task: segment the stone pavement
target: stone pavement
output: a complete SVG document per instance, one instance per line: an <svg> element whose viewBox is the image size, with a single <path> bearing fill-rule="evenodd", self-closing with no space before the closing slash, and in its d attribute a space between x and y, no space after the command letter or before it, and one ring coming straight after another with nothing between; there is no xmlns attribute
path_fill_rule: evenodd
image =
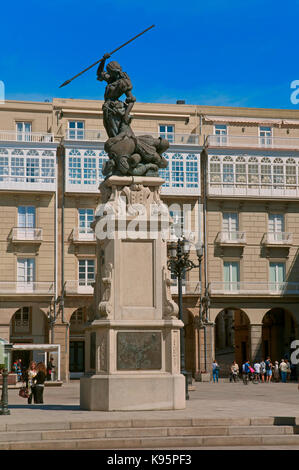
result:
<svg viewBox="0 0 299 470"><path fill-rule="evenodd" d="M44 393L44 405L28 405L26 400L18 396L18 390L9 390L9 407L11 415L0 417L0 426L7 424L23 424L26 430L26 423L46 423L66 421L86 421L140 419L145 420L149 419L200 418L208 418L275 417L285 417L296 418L299 425L299 393L297 383L289 383L251 384L221 382L217 384L194 382L195 390L189 392L190 397L185 410L153 411L132 411L120 412L84 411L80 410L79 401L80 386L79 381L72 381L60 387L46 387Z"/></svg>

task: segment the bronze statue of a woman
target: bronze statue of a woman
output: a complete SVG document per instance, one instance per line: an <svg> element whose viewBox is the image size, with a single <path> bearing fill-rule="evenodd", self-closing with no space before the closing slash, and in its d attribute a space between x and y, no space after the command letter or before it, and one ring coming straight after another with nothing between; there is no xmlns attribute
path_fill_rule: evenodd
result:
<svg viewBox="0 0 299 470"><path fill-rule="evenodd" d="M103 168L103 173L107 178L113 174L119 175L152 176L158 176L158 169L167 167L167 161L161 154L167 150L169 146L168 140L160 138L155 138L149 135L141 136L136 137L130 125L132 118L130 114L136 100L132 93L132 83L127 73L123 72L121 66L115 61L109 62L104 70L106 60L110 57L110 54L105 54L99 65L97 72L97 79L100 81L107 81L104 97L103 112L103 120L105 128L109 138L105 144L105 150L109 156L109 160ZM121 95L127 96L124 102L120 100Z"/></svg>

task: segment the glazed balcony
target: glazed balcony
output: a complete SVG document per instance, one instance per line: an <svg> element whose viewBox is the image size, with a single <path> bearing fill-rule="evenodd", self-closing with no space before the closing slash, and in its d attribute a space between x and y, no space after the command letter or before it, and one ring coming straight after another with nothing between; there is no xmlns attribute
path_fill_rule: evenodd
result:
<svg viewBox="0 0 299 470"><path fill-rule="evenodd" d="M19 295L17 294L24 295L54 295L54 282L36 282L6 281L0 281L0 295Z"/></svg>
<svg viewBox="0 0 299 470"><path fill-rule="evenodd" d="M292 245L293 243L293 235L292 233L282 232L268 232L266 233L265 233L262 240L262 244L268 247L288 247Z"/></svg>
<svg viewBox="0 0 299 470"><path fill-rule="evenodd" d="M41 243L42 239L42 236L43 232L41 228L21 227L14 227L11 232L10 238L12 242L17 243Z"/></svg>
<svg viewBox="0 0 299 470"><path fill-rule="evenodd" d="M291 137L279 137L267 136L263 137L251 135L208 135L206 141L209 147L218 147L247 148L287 149L299 150L299 138Z"/></svg>
<svg viewBox="0 0 299 470"><path fill-rule="evenodd" d="M47 143L55 141L54 140L54 136L52 133L36 132L22 132L6 130L0 130L0 141L5 141L24 142L39 143L43 142Z"/></svg>
<svg viewBox="0 0 299 470"><path fill-rule="evenodd" d="M209 285L209 292L211 296L223 295L228 296L272 296L299 295L299 282L279 282L275 283L267 282L210 282Z"/></svg>
<svg viewBox="0 0 299 470"><path fill-rule="evenodd" d="M246 245L246 234L245 232L237 231L222 231L217 234L216 241L216 243L222 246L242 246Z"/></svg>

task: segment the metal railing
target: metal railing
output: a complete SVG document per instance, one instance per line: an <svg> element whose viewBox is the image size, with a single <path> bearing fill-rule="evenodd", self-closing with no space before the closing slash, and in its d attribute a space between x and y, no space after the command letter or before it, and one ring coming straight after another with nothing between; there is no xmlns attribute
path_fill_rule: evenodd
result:
<svg viewBox="0 0 299 470"><path fill-rule="evenodd" d="M95 129L67 129L66 131L65 138L66 140L87 141L92 141L103 142L107 140L108 138L107 134L105 130Z"/></svg>
<svg viewBox="0 0 299 470"><path fill-rule="evenodd" d="M262 244L267 245L279 245L277 246L284 245L292 245L293 241L293 235L292 233L282 232L268 232L266 233L265 233L262 240Z"/></svg>
<svg viewBox="0 0 299 470"><path fill-rule="evenodd" d="M14 241L42 241L42 230L41 228L21 227L14 227L11 232L11 240Z"/></svg>
<svg viewBox="0 0 299 470"><path fill-rule="evenodd" d="M94 291L93 284L96 281L92 280L87 283L77 280L67 280L65 284L65 293L68 294L79 294L88 295L88 294L92 295Z"/></svg>
<svg viewBox="0 0 299 470"><path fill-rule="evenodd" d="M182 293L192 295L196 294L200 294L201 290L200 283L199 281L183 281L182 286ZM171 293L176 294L178 293L178 285L177 280L172 280L171 287Z"/></svg>
<svg viewBox="0 0 299 470"><path fill-rule="evenodd" d="M219 294L224 295L299 295L299 282L231 282L226 282L213 282L209 283L209 291L210 295L215 295Z"/></svg>
<svg viewBox="0 0 299 470"><path fill-rule="evenodd" d="M0 281L0 295L19 294L32 294L39 295L37 294L54 295L54 282L33 282L11 281Z"/></svg>
<svg viewBox="0 0 299 470"><path fill-rule="evenodd" d="M0 141L33 142L53 142L54 140L54 134L50 133L38 132L23 132L4 130L0 130Z"/></svg>
<svg viewBox="0 0 299 470"><path fill-rule="evenodd" d="M92 141L105 142L108 138L106 131L103 129L99 130L91 129L66 129L65 140L86 141ZM199 134L180 134L176 133L170 134L166 134L155 132L147 131L137 131L133 130L135 136L150 135L156 138L160 137L165 138L172 144L196 145L199 144Z"/></svg>
<svg viewBox="0 0 299 470"><path fill-rule="evenodd" d="M246 234L245 232L237 231L222 231L217 234L216 241L216 243L221 244L232 244L236 245L241 244L246 244Z"/></svg>
<svg viewBox="0 0 299 470"><path fill-rule="evenodd" d="M244 147L280 149L284 148L291 149L299 149L299 138L291 137L284 137L262 136L264 137L251 135L252 136L240 135L208 135L206 140L209 146L214 147Z"/></svg>

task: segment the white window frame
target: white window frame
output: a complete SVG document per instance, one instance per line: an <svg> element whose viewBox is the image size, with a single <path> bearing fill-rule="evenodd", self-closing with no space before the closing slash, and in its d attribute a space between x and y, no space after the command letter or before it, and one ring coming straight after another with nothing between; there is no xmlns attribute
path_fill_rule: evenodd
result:
<svg viewBox="0 0 299 470"><path fill-rule="evenodd" d="M158 132L160 137L164 138L170 142L171 143L175 143L175 125L173 124L159 124L158 127ZM165 127L165 131L163 131L162 132L161 127ZM174 130L170 131L168 130L168 127L170 127Z"/></svg>
<svg viewBox="0 0 299 470"><path fill-rule="evenodd" d="M34 289L35 280L36 272L36 263L35 258L19 257L17 259L17 290L23 292L32 292ZM24 279L20 279L20 271L22 262L24 262Z"/></svg>
<svg viewBox="0 0 299 470"><path fill-rule="evenodd" d="M16 121L16 133L17 137L16 140L19 141L31 141L32 127L32 122L30 121ZM19 130L18 127L20 123L22 126L22 130ZM29 125L30 129L31 130L26 130L26 125Z"/></svg>
<svg viewBox="0 0 299 470"><path fill-rule="evenodd" d="M94 220L95 212L93 208L78 208L78 234L80 239L88 239L93 240L94 238L94 233L93 229L89 226L88 221L88 212L86 211L92 211L92 220ZM84 215L84 225L82 228L80 225L80 216ZM84 214L79 214L81 210Z"/></svg>
<svg viewBox="0 0 299 470"><path fill-rule="evenodd" d="M286 278L286 262L282 261L270 261L269 264L269 281L270 291L275 292L279 292L283 290ZM283 280L281 281L278 280L278 265L282 265L283 267ZM274 284L271 280L271 266L275 267L275 281Z"/></svg>
<svg viewBox="0 0 299 470"><path fill-rule="evenodd" d="M259 138L260 146L263 147L272 147L273 135L273 128L270 126L259 126Z"/></svg>
<svg viewBox="0 0 299 470"><path fill-rule="evenodd" d="M85 132L85 121L77 120L68 120L68 137L69 139L78 140L84 140ZM75 124L75 127L72 127L71 129L70 124L73 123ZM82 124L82 128L78 127L78 123Z"/></svg>
<svg viewBox="0 0 299 470"><path fill-rule="evenodd" d="M79 287L90 287L92 283L96 282L95 281L96 269L96 262L95 258L79 258L78 261L78 283ZM89 262L92 261L93 263L93 275L94 273L93 279L88 280L88 262ZM81 280L80 278L80 263L82 266L82 262L84 262L84 270L85 268L84 275L84 282L81 277Z"/></svg>
<svg viewBox="0 0 299 470"><path fill-rule="evenodd" d="M226 124L214 123L213 130L213 132L216 137L217 146L218 145L227 145L228 141L228 125ZM217 127L220 127L221 125L222 129L217 129ZM217 131L219 130L220 132L218 133ZM224 131L226 132L221 132Z"/></svg>
<svg viewBox="0 0 299 470"><path fill-rule="evenodd" d="M224 292L238 292L240 289L240 262L235 260L224 260L223 263L223 274ZM236 281L232 281L232 265L233 263L237 265L237 275L238 277ZM225 266L226 264L230 264L229 268L229 279L227 282L225 279L225 275L224 277L225 271Z"/></svg>

